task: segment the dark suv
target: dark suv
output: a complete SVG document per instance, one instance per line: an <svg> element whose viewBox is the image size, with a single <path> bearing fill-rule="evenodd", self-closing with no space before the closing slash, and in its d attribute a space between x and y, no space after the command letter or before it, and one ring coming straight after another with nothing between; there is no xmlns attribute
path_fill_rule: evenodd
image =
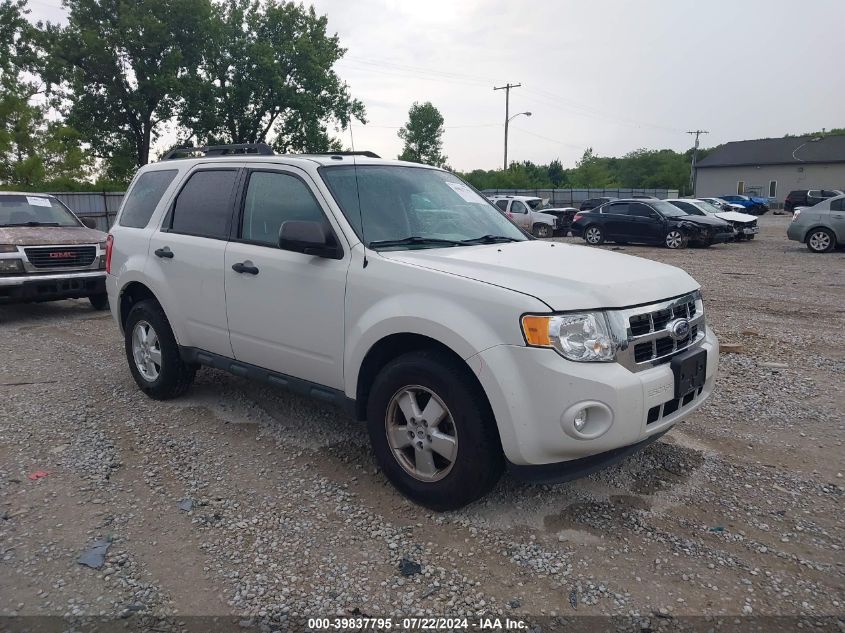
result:
<svg viewBox="0 0 845 633"><path fill-rule="evenodd" d="M683 248L689 243L706 248L712 244L734 240L734 231L730 224L713 216L690 215L667 201L631 199L612 201L588 212L581 212L576 215L571 226L572 235L583 237L588 244L598 245L604 242L661 244L671 249Z"/></svg>
<svg viewBox="0 0 845 633"><path fill-rule="evenodd" d="M581 211L585 211L593 209L611 201L616 200L616 198L610 197L600 197L588 199L582 202L579 208Z"/></svg>
<svg viewBox="0 0 845 633"><path fill-rule="evenodd" d="M826 199L834 197L839 195L843 195L843 192L838 190L795 190L789 192L784 202L784 210L788 211L792 211L797 207L813 206Z"/></svg>

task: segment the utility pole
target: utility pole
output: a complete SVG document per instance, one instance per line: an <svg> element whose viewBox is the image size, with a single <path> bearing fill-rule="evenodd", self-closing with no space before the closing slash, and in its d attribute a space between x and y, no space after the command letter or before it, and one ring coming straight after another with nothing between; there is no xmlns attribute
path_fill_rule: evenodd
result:
<svg viewBox="0 0 845 633"><path fill-rule="evenodd" d="M504 160L503 169L507 170L508 166L507 159L508 133L509 117L509 92L511 88L521 87L521 84L509 84L509 83L504 86L498 87L494 87L494 91L504 89L506 92L506 109L504 133Z"/></svg>
<svg viewBox="0 0 845 633"><path fill-rule="evenodd" d="M689 186L692 195L695 195L696 171L697 153L699 146L699 136L710 132L703 130L696 130L694 131L688 131L687 133L695 136L695 141L692 159Z"/></svg>

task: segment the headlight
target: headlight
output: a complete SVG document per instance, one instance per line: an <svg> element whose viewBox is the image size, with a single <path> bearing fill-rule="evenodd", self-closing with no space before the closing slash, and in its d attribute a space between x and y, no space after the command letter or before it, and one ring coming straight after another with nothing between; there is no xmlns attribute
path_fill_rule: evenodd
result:
<svg viewBox="0 0 845 633"><path fill-rule="evenodd" d="M585 362L595 361L604 362L614 360L616 349L607 319L603 311L560 315L527 315L522 317L522 331L529 346L553 348L564 357L572 361Z"/></svg>
<svg viewBox="0 0 845 633"><path fill-rule="evenodd" d="M21 272L24 270L22 260L20 259L0 259L0 274L7 273L12 273Z"/></svg>
<svg viewBox="0 0 845 633"><path fill-rule="evenodd" d="M17 246L13 244L0 244L0 253L18 252L17 251Z"/></svg>

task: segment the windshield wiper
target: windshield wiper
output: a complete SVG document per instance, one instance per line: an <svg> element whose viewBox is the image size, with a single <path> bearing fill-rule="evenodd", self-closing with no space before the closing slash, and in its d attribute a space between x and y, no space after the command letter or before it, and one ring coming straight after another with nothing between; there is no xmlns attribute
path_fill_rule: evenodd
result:
<svg viewBox="0 0 845 633"><path fill-rule="evenodd" d="M410 236L402 239L373 241L369 243L370 248L401 246L412 245L439 245L460 246L465 242L446 239L432 238L417 236Z"/></svg>
<svg viewBox="0 0 845 633"><path fill-rule="evenodd" d="M466 244L488 244L520 241L514 238L506 236L489 234L476 238L463 240L459 243Z"/></svg>
<svg viewBox="0 0 845 633"><path fill-rule="evenodd" d="M32 227L41 226L53 226L58 227L60 223L52 222L29 221L24 223L16 223L6 224L0 225L5 227L26 226Z"/></svg>

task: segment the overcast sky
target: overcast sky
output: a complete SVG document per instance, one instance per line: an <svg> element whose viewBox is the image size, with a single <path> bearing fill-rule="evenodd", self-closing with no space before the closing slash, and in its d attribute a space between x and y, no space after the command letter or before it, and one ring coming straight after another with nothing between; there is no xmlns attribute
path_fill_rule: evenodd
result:
<svg viewBox="0 0 845 633"><path fill-rule="evenodd" d="M573 165L587 146L602 155L620 155L637 148L684 150L693 144L686 130L707 129L702 145L845 126L845 83L843 77L845 1L839 0L440 0L315 0L316 11L328 15L330 32L337 32L348 53L336 70L367 108L368 126L354 126L355 149L370 149L385 157L395 157L402 149L397 134L413 101L431 101L445 116L444 150L452 166L461 170L501 167L505 94L492 88L509 82L523 85L511 91L511 114L531 110L532 117L517 116L510 128L509 159L544 163L559 157L566 168ZM61 0L29 0L32 19L62 20Z"/></svg>

